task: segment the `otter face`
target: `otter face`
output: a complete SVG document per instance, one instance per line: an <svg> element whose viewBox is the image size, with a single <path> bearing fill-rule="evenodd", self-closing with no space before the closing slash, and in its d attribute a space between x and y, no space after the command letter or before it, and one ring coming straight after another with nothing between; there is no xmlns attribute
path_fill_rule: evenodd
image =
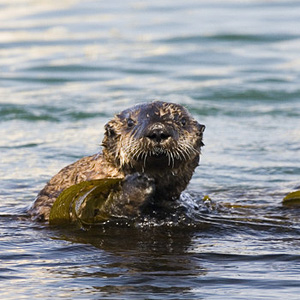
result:
<svg viewBox="0 0 300 300"><path fill-rule="evenodd" d="M156 102L141 104L125 110L119 114L105 126L106 131L103 143L104 148L103 152L106 157L121 169L129 171L127 172L137 171L158 170L163 168L172 169L176 169L188 162L197 160L198 164L201 146L203 146L202 139L205 126L198 123L188 112L185 108L178 104L156 101Z"/></svg>

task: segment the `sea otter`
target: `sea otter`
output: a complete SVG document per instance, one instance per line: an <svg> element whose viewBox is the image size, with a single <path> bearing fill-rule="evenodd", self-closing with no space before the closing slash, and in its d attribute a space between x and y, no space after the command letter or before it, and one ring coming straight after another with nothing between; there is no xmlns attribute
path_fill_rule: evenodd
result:
<svg viewBox="0 0 300 300"><path fill-rule="evenodd" d="M181 193L185 189L191 178L193 173L199 162L201 147L204 145L202 141L205 126L197 122L184 107L178 104L159 101L139 104L121 112L105 125L105 134L102 142L103 152L92 156L85 157L66 167L53 177L39 193L28 213L36 220L47 221L53 204L61 192L72 185L85 181L106 178L124 178L124 191L123 198L128 196L128 202L136 198L137 192L143 187L151 191L151 198L156 203L178 199ZM142 205L131 208L135 210L141 210Z"/></svg>

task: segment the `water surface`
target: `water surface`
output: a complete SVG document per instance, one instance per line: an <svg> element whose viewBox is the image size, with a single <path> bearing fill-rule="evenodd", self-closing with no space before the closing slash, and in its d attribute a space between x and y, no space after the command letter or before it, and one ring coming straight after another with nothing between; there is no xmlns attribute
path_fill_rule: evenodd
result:
<svg viewBox="0 0 300 300"><path fill-rule="evenodd" d="M299 299L300 241L299 208L283 208L280 201L289 192L300 188L300 88L300 36L299 32L300 6L298 1L171 1L75 1L65 0L53 2L21 0L15 1L1 0L0 5L0 155L0 294L2 299L183 299ZM154 99L171 101L186 105L199 122L206 125L202 158L188 189L194 201L199 202L204 195L209 195L217 206L203 208L193 215L193 220L139 223L135 225L111 224L85 231L75 228L55 228L29 221L24 213L46 181L61 168L79 158L99 151L105 123L117 112L133 104Z"/></svg>

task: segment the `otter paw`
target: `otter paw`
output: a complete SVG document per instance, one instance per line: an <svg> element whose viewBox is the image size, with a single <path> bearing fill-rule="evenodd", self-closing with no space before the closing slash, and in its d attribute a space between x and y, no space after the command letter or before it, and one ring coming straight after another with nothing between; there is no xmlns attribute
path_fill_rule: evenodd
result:
<svg viewBox="0 0 300 300"><path fill-rule="evenodd" d="M133 195L145 197L153 194L155 190L155 183L154 179L143 173L135 173L133 174L127 175L122 183L122 186L123 192L127 193L127 195L132 197Z"/></svg>
<svg viewBox="0 0 300 300"><path fill-rule="evenodd" d="M133 173L135 174L127 175L122 182L119 190L110 194L109 198L106 202L104 207L107 213L115 217L121 217L132 218L136 217L140 215L144 207L150 202L154 195L155 189L154 179L153 179L146 175L141 173Z"/></svg>

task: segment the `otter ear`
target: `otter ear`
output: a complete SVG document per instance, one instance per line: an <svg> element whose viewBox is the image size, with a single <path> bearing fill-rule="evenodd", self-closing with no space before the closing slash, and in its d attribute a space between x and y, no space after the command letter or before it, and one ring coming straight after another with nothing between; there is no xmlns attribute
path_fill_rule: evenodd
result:
<svg viewBox="0 0 300 300"><path fill-rule="evenodd" d="M105 134L107 137L111 137L116 135L116 133L114 129L113 122L111 121L107 123L104 128L105 128Z"/></svg>
<svg viewBox="0 0 300 300"><path fill-rule="evenodd" d="M115 141L118 137L116 130L115 131L116 126L116 122L113 120L111 120L104 126L105 130L104 137L102 141L102 146L107 149L111 149L115 147Z"/></svg>
<svg viewBox="0 0 300 300"><path fill-rule="evenodd" d="M200 133L203 133L205 130L206 126L201 124L198 124Z"/></svg>
<svg viewBox="0 0 300 300"><path fill-rule="evenodd" d="M206 125L203 125L197 122L196 124L198 125L196 125L198 130L200 134L201 135L202 135L206 127L204 126Z"/></svg>
<svg viewBox="0 0 300 300"><path fill-rule="evenodd" d="M203 137L203 133L206 127L204 127L206 126L198 123L197 122L197 126L199 131L200 143L200 147L204 146L204 144L202 140Z"/></svg>

